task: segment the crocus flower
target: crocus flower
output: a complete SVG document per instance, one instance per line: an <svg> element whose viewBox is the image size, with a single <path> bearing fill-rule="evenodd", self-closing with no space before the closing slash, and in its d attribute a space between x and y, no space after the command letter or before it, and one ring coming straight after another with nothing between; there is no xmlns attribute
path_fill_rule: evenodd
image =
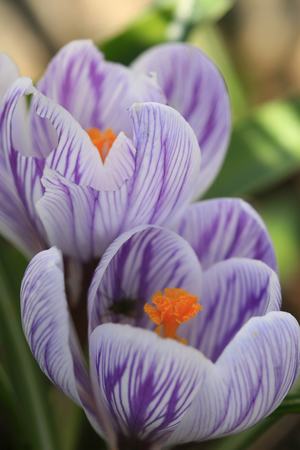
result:
<svg viewBox="0 0 300 450"><path fill-rule="evenodd" d="M66 255L82 262L89 262L102 255L107 246L122 232L143 224L156 224L161 226L174 227L192 198L203 192L213 180L219 169L226 150L230 128L230 111L228 97L223 79L211 61L199 49L183 44L160 45L142 56L129 68L105 61L96 47L90 41L75 41L66 46L54 57L35 89L29 79L19 77L15 65L5 56L0 59L1 71L0 92L2 96L0 114L0 231L29 255L54 244ZM31 95L30 108L26 107L25 95ZM200 147L202 160L200 168Z"/></svg>
<svg viewBox="0 0 300 450"><path fill-rule="evenodd" d="M298 323L290 314L280 311L281 295L277 276L267 263L251 258L257 248L269 264L275 263L272 247L261 221L242 202L228 200L225 208L216 201L204 203L211 215L215 210L214 220L199 222L197 229L188 220L182 225L186 239L167 229L154 226L142 226L121 235L108 248L95 271L88 295L88 337L84 344L89 350L89 371L81 353L64 286L64 271L61 253L54 247L35 256L29 265L22 284L21 301L23 327L32 352L45 374L83 409L96 431L108 441L110 448L131 450L169 447L181 443L205 440L244 430L272 412L280 403L293 384L300 368L300 332Z"/></svg>

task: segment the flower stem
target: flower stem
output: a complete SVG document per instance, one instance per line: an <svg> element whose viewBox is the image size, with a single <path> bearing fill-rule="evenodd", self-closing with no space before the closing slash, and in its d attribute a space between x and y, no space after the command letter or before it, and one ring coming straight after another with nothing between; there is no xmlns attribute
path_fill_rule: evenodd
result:
<svg viewBox="0 0 300 450"><path fill-rule="evenodd" d="M125 436L120 436L118 440L117 449L111 449L114 450L160 450L162 449L161 445L157 444L153 444L141 441L137 441L136 439L132 439Z"/></svg>

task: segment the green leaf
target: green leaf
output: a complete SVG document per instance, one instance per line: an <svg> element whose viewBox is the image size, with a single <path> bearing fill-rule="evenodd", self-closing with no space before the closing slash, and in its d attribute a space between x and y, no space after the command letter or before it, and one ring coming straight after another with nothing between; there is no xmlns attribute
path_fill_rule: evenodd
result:
<svg viewBox="0 0 300 450"><path fill-rule="evenodd" d="M37 367L29 350L22 331L18 306L15 293L19 291L22 259L14 258L17 254L14 250L4 251L6 244L1 244L0 276L0 333L1 353L8 383L6 386L11 389L11 394L18 402L16 414L20 423L23 443L30 444L30 449L39 450L56 450L60 448L54 431L53 420L48 402L43 375Z"/></svg>
<svg viewBox="0 0 300 450"><path fill-rule="evenodd" d="M186 40L195 25L215 21L223 15L232 7L234 0L183 0L179 1L169 0L160 0L155 2L153 7L148 9L136 20L128 26L128 28L112 38L105 41L98 46L104 53L107 59L125 64L129 64L141 53L150 47L171 40Z"/></svg>
<svg viewBox="0 0 300 450"><path fill-rule="evenodd" d="M281 416L287 414L299 414L300 412L300 395L298 394L290 394L274 412L273 417Z"/></svg>
<svg viewBox="0 0 300 450"><path fill-rule="evenodd" d="M278 420L277 417L270 416L255 426L243 432L236 435L232 435L225 438L220 441L218 441L214 447L213 446L214 450L245 450L249 447L253 445L254 442Z"/></svg>
<svg viewBox="0 0 300 450"><path fill-rule="evenodd" d="M287 101L275 101L260 107L249 116L237 122L233 130L230 146L223 168L207 195L209 197L246 195L260 192L275 185L279 182L297 172L300 167L300 117L299 113L300 107L300 99Z"/></svg>
<svg viewBox="0 0 300 450"><path fill-rule="evenodd" d="M255 202L254 205L263 219L270 234L275 250L276 256L278 261L280 277L283 288L290 283L290 276L294 276L296 267L298 266L299 260L300 236L299 232L300 228L300 217L299 198L293 188L293 186L288 186L283 189L282 187L277 189L273 192Z"/></svg>
<svg viewBox="0 0 300 450"><path fill-rule="evenodd" d="M2 433L3 431L3 425L5 425L6 436L1 435L1 443L5 448L13 445L13 448L23 448L24 444L24 437L22 440L22 434L15 431L19 430L22 431L22 424L18 414L21 406L19 402L16 394L13 388L10 378L2 364L0 367L0 411L5 412L1 418L2 420ZM5 442L9 439L9 443Z"/></svg>
<svg viewBox="0 0 300 450"><path fill-rule="evenodd" d="M195 3L194 13L195 17L195 21L200 22L217 21L222 17L231 9L234 4L236 0L196 0Z"/></svg>
<svg viewBox="0 0 300 450"><path fill-rule="evenodd" d="M170 13L167 11L153 8L148 10L125 30L111 39L101 43L99 47L104 53L107 59L125 64L129 64L134 59L141 53L150 47L166 41L167 37L167 28L171 19Z"/></svg>
<svg viewBox="0 0 300 450"><path fill-rule="evenodd" d="M56 412L55 419L57 427L60 431L60 440L62 444L62 450L75 450L79 448L79 442L82 432L82 427L84 420L87 420L84 415L83 410L66 396L61 390L53 389L51 397L51 403L53 403ZM61 426L62 422L64 424L62 428Z"/></svg>
<svg viewBox="0 0 300 450"><path fill-rule="evenodd" d="M253 445L258 438L262 435L275 423L282 417L287 414L298 414L300 411L300 395L292 395L287 396L280 406L268 417L263 420L253 427L243 432L236 435L229 436L216 443L213 450L245 450L250 446L254 449Z"/></svg>
<svg viewBox="0 0 300 450"><path fill-rule="evenodd" d="M190 19L195 23L210 22L214 22L218 20L223 16L231 9L234 4L236 0L158 0L154 3L159 7L169 8L176 11L182 11L182 16L186 17L187 13Z"/></svg>
<svg viewBox="0 0 300 450"><path fill-rule="evenodd" d="M16 411L17 403L18 405L17 399L10 380L8 375L3 366L4 365L0 365L0 405L2 406L2 410L4 407L7 415L8 412L10 416L14 416L14 411Z"/></svg>

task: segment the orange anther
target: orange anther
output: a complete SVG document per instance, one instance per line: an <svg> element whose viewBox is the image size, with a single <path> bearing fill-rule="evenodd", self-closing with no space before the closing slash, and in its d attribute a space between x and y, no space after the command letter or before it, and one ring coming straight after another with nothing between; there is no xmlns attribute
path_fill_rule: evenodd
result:
<svg viewBox="0 0 300 450"><path fill-rule="evenodd" d="M88 128L86 131L88 134L93 144L94 144L98 151L102 159L103 163L104 163L107 156L116 138L115 134L111 128L106 129L103 131L97 128Z"/></svg>
<svg viewBox="0 0 300 450"><path fill-rule="evenodd" d="M182 342L183 340L176 335L179 325L195 317L202 308L197 297L182 289L178 288L167 288L162 292L157 292L152 297L153 306L145 303L144 310L151 320L158 325L156 332L161 336L175 339Z"/></svg>

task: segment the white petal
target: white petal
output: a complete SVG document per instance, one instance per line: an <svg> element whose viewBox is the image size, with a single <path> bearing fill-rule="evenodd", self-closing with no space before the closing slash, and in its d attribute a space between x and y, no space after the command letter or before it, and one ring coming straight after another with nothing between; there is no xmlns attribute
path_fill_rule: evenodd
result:
<svg viewBox="0 0 300 450"><path fill-rule="evenodd" d="M90 360L94 392L95 397L105 406L112 422L119 441L128 448L132 448L133 442L140 442L147 443L158 442L162 443L178 425L187 412L193 399L199 391L212 366L200 353L189 347L184 346L172 340L159 338L155 333L124 325L106 324L96 328L90 338Z"/></svg>

